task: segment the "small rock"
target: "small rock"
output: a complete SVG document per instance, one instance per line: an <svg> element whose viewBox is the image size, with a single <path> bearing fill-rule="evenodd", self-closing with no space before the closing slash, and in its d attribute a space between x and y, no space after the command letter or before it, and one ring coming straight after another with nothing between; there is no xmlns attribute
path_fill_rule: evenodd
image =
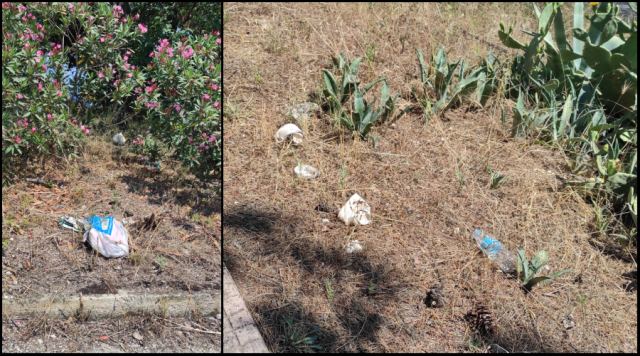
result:
<svg viewBox="0 0 640 356"><path fill-rule="evenodd" d="M563 325L567 331L575 327L575 322L572 315L570 314L566 316L565 317L563 320Z"/></svg>
<svg viewBox="0 0 640 356"><path fill-rule="evenodd" d="M137 331L135 331L132 335L133 338L139 341L142 341L143 340L143 336Z"/></svg>
<svg viewBox="0 0 640 356"><path fill-rule="evenodd" d="M216 318L217 320L221 320L221 314L217 313L219 314L216 314Z"/></svg>
<svg viewBox="0 0 640 356"><path fill-rule="evenodd" d="M322 221L323 224L327 224L330 223L330 220L325 218L323 218Z"/></svg>
<svg viewBox="0 0 640 356"><path fill-rule="evenodd" d="M350 241L348 245L346 247L346 252L350 254L353 253L359 252L363 250L363 248L359 241L357 240L352 240L354 241Z"/></svg>
<svg viewBox="0 0 640 356"><path fill-rule="evenodd" d="M52 333L49 337L53 339L57 338L55 337L57 336L53 334Z"/></svg>
<svg viewBox="0 0 640 356"><path fill-rule="evenodd" d="M39 344L43 344L43 340L39 338L38 340L37 338L37 340Z"/></svg>
<svg viewBox="0 0 640 356"><path fill-rule="evenodd" d="M319 105L315 103L309 102L302 102L304 103L297 104L290 108L287 113L289 115L293 118L300 123L308 120L313 114L317 112L321 109Z"/></svg>

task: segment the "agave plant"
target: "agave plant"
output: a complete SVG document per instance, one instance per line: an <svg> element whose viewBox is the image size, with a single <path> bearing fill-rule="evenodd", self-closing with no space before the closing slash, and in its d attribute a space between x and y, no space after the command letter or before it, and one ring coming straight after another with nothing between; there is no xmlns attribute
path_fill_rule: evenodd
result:
<svg viewBox="0 0 640 356"><path fill-rule="evenodd" d="M521 283L521 286L527 293L537 284L550 281L570 271L567 269L559 271L547 276L541 276L537 275L548 262L548 255L546 251L542 250L537 253L531 261L528 261L525 255L525 251L522 249L518 249L516 268L517 275Z"/></svg>
<svg viewBox="0 0 640 356"><path fill-rule="evenodd" d="M433 69L433 74L429 75L429 66L426 65L422 51L419 49L416 50L420 72L420 76L424 92L423 105L427 118L431 116L437 116L454 105L459 103L462 97L471 93L475 90L480 82L485 85L482 90L481 97L485 90L489 90L491 85L487 86L487 67L479 67L469 73L465 73L465 65L464 61L460 60L454 63L448 63L444 49L440 48L436 54L432 56L430 65ZM426 93L429 89L435 93L435 101L431 102ZM454 78L458 79L454 86Z"/></svg>
<svg viewBox="0 0 640 356"><path fill-rule="evenodd" d="M340 74L338 81L330 70L323 69L322 73L324 88L324 96L332 115L340 125L353 132L357 132L361 138L366 139L370 130L375 123L387 120L394 116L396 107L395 103L399 95L391 95L389 87L384 78L379 78L368 84L361 86L358 77L360 58L356 58L351 63L341 54L333 60ZM383 82L377 106L366 100L365 95L379 83ZM345 105L352 99L352 105Z"/></svg>
<svg viewBox="0 0 640 356"><path fill-rule="evenodd" d="M531 37L529 43L520 42L512 36L513 30L501 24L498 33L500 39L505 46L523 51L521 55L516 56L511 67L510 87L508 93L517 100L513 113L512 135L521 135L535 127L551 140L563 142L569 147L593 159L589 163L593 176L579 183L584 191L594 195L604 189L613 202L612 207L626 224L632 225L628 240L634 242L637 228L636 156L637 152L637 24L635 20L630 23L619 17L619 7L611 3L598 3L590 14L585 14L584 3L574 3L572 37L567 39L564 20L560 3L547 3L541 11L534 5L539 24L534 32L523 31ZM635 3L631 7L635 12Z"/></svg>

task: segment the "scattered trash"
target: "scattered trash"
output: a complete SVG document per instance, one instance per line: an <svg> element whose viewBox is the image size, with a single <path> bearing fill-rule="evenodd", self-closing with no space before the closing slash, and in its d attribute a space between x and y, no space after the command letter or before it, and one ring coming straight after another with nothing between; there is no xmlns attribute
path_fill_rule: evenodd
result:
<svg viewBox="0 0 640 356"><path fill-rule="evenodd" d="M299 164L294 168L294 171L298 177L301 177L307 179L313 179L318 177L320 173L319 170L309 165L305 165Z"/></svg>
<svg viewBox="0 0 640 356"><path fill-rule="evenodd" d="M109 336L105 335L101 335L103 336L100 336L97 338L101 341L105 342L109 340Z"/></svg>
<svg viewBox="0 0 640 356"><path fill-rule="evenodd" d="M126 139L122 133L118 133L114 135L112 139L113 143L120 146L124 145L126 141Z"/></svg>
<svg viewBox="0 0 640 356"><path fill-rule="evenodd" d="M76 232L82 232L82 230L83 226L78 222L76 218L68 216L64 216L59 219L59 225L63 228L69 229Z"/></svg>
<svg viewBox="0 0 640 356"><path fill-rule="evenodd" d="M566 330L569 330L575 327L575 322L572 315L570 314L566 316L565 317L563 320L563 325Z"/></svg>
<svg viewBox="0 0 640 356"><path fill-rule="evenodd" d="M354 241L350 241L348 245L346 247L346 252L350 254L360 252L364 249L358 240L352 240Z"/></svg>
<svg viewBox="0 0 640 356"><path fill-rule="evenodd" d="M366 225L370 223L371 215L371 209L368 203L365 202L363 198L356 193L346 202L339 212L339 218L344 221L346 225Z"/></svg>
<svg viewBox="0 0 640 356"><path fill-rule="evenodd" d="M440 308L444 306L444 296L442 290L441 284L435 284L428 290L424 299L424 303L425 303L427 307L434 308Z"/></svg>
<svg viewBox="0 0 640 356"><path fill-rule="evenodd" d="M89 240L89 244L98 252L105 257L112 258L127 256L129 252L128 241L128 234L122 223L109 216L104 218L94 215L88 219L92 227L86 231L84 235L83 242Z"/></svg>
<svg viewBox="0 0 640 356"><path fill-rule="evenodd" d="M132 335L133 338L139 341L142 341L143 340L143 336L137 331L135 331Z"/></svg>
<svg viewBox="0 0 640 356"><path fill-rule="evenodd" d="M312 115L321 110L320 106L318 104L310 102L302 102L304 103L297 104L293 106L288 110L287 114L293 118L299 123L301 124L309 119Z"/></svg>
<svg viewBox="0 0 640 356"><path fill-rule="evenodd" d="M483 229L476 228L471 236L476 242L478 246L490 260L497 264L502 271L507 274L515 274L515 258L508 250L503 247L502 243L493 237L484 233Z"/></svg>
<svg viewBox="0 0 640 356"><path fill-rule="evenodd" d="M293 144L298 145L302 143L303 135L302 131L297 125L289 123L282 126L276 133L275 137L277 143L281 143L287 139L291 138Z"/></svg>

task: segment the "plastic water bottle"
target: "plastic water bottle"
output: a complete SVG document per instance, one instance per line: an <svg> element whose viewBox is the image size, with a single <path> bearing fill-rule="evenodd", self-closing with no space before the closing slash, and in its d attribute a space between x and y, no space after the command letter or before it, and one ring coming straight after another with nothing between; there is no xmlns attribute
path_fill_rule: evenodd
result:
<svg viewBox="0 0 640 356"><path fill-rule="evenodd" d="M498 265L498 266L504 273L511 274L515 273L515 257L504 247L500 241L489 235L484 233L483 229L476 228L473 232L472 236L478 246L488 258Z"/></svg>

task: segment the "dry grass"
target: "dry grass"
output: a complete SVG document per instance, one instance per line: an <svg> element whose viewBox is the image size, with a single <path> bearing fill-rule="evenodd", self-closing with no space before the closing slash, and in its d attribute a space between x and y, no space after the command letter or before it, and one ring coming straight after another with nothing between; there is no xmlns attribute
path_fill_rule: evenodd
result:
<svg viewBox="0 0 640 356"><path fill-rule="evenodd" d="M364 82L385 75L394 91L406 92L418 74L414 48L422 48L426 55L442 44L451 58L465 57L473 62L488 53L485 45L462 36L459 27L495 43L499 21L516 24L515 28L532 28L528 9L520 5L477 3L473 4L225 4L224 241L225 259L271 351L346 351L428 352L485 351L491 342L513 351L637 351L637 295L623 291L623 274L637 266L604 255L589 243L593 209L571 191L563 188L555 176L567 171L566 159L560 152L525 141L512 140L500 123L498 105L485 111L468 112L461 108L425 125L417 115L404 116L392 127L384 125L372 131L381 138L377 149L365 142L327 138L332 129L325 114L305 127L305 141L301 147L277 146L272 136L280 125L291 120L283 114L288 106L306 100L310 93L319 90L321 69L339 52L364 57L361 73ZM571 267L573 272L546 286L536 288L527 297L513 280L506 279L482 256L469 236L474 226L485 227L513 250L521 246L530 254L542 248L549 252L552 271ZM373 224L355 228L344 226L335 215L313 210L323 202L336 212L354 191L363 196L373 207ZM476 301L482 301L492 312L497 325L497 334L491 339L475 337L463 317ZM441 282L446 303L443 308L429 309L421 302L428 288ZM316 181L298 181L292 171L298 161L316 166L322 174ZM489 189L488 165L508 178L496 189ZM353 238L362 241L366 250L360 255L347 255L343 249ZM571 314L575 328L566 331L562 321ZM322 218L331 219L328 231L323 230Z"/></svg>

